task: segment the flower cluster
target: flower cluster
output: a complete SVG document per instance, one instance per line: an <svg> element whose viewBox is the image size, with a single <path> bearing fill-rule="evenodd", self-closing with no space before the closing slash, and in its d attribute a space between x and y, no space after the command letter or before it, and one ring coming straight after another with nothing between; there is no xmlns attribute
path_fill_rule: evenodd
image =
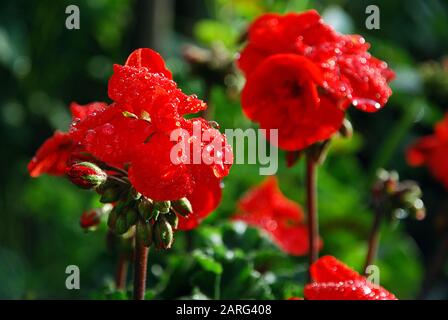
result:
<svg viewBox="0 0 448 320"><path fill-rule="evenodd" d="M398 300L395 296L380 286L371 283L362 276L332 256L323 256L311 266L311 275L314 282L305 286L304 294L306 299L311 300Z"/></svg>
<svg viewBox="0 0 448 320"><path fill-rule="evenodd" d="M434 177L438 179L443 184L446 189L448 189L448 167L445 162L446 158L448 155L448 114L446 114L442 120L436 125L434 134L426 136L421 138L410 147L407 152L407 160L410 165L417 166L426 165Z"/></svg>
<svg viewBox="0 0 448 320"><path fill-rule="evenodd" d="M184 115L196 113L207 108L206 104L195 96L186 95L178 88L160 55L149 49L138 49L131 54L124 65L114 65L114 72L109 82L108 93L113 101L110 105L98 102L82 105L74 103L70 107L73 121L68 132L57 132L41 146L28 166L30 175L36 177L44 173L55 175L67 174L71 181L84 188L96 188L103 203L114 203L114 208L109 217L109 226L121 234L139 222L146 223L149 228L160 229L158 234L173 234L168 229L191 229L198 225L202 219L218 206L221 196L221 180L228 174L233 159L225 159L231 152L219 152L207 147L193 130L193 126L200 126L201 133L218 139L223 149L230 150L225 137L205 120L200 118L186 119ZM216 161L191 165L180 161L173 161L171 151L176 142L170 140L170 132L179 128L191 133L188 143L199 145L200 152L208 155ZM159 247L169 247L170 240L159 240ZM93 220L85 216L81 224L91 226Z"/></svg>
<svg viewBox="0 0 448 320"><path fill-rule="evenodd" d="M392 92L388 85L389 81L393 79L394 73L388 68L386 63L375 58L368 53L369 45L360 35L342 35L334 31L332 27L324 23L316 11L312 10L300 14L290 13L285 15L273 14L262 15L251 24L248 31L248 43L241 53L237 64L246 76L247 80L242 93L242 106L246 115L265 129L279 129L278 147L290 151L303 149L317 142L325 140L340 129L346 110L351 103L359 109L368 112L374 112L384 106Z"/></svg>
<svg viewBox="0 0 448 320"><path fill-rule="evenodd" d="M308 230L304 220L304 215L300 206L294 202L285 197L279 188L277 179L274 177L270 177L259 186L251 190L239 201L238 205L239 213L232 218L236 220L242 221L252 226L258 227L265 231L280 248L289 254L294 255L303 255L307 254L309 249Z"/></svg>

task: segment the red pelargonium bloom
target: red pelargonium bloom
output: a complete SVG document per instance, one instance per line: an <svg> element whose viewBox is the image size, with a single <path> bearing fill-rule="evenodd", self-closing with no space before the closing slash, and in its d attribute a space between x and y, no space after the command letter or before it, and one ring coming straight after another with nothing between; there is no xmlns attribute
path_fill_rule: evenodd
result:
<svg viewBox="0 0 448 320"><path fill-rule="evenodd" d="M84 229L88 229L96 227L101 221L101 216L102 214L101 209L92 209L92 210L84 212L83 213L80 218L80 226Z"/></svg>
<svg viewBox="0 0 448 320"><path fill-rule="evenodd" d="M187 96L178 88L160 55L149 49L138 49L129 56L124 66L114 65L114 73L109 82L109 95L115 102L110 105L103 103L92 103L84 106L74 103L70 106L73 122L68 133L58 133L43 145L29 165L30 175L36 176L42 173L63 174L69 164L81 160L89 160L107 171L112 167L128 171L128 178L133 187L143 195L156 201L175 200L185 197L189 198L194 212L187 218L180 218L180 229L191 229L216 208L221 198L220 180L228 174L233 161L231 149L223 135L203 119L195 119L187 120L184 115L198 112L206 108L206 104L194 96ZM172 149L179 142L170 138L175 129L179 129L186 138L184 144L188 145L188 153L192 159L194 154L199 154L199 162L185 161L184 155L172 155Z"/></svg>
<svg viewBox="0 0 448 320"><path fill-rule="evenodd" d="M342 123L345 109L351 104L364 111L373 112L381 108L387 101L392 92L387 83L394 78L394 73L388 68L386 63L373 57L367 51L370 45L359 35L342 35L334 31L332 27L324 23L316 11L311 10L300 14L293 13L282 15L272 13L263 15L253 22L249 28L247 46L242 50L238 63L239 68L245 73L247 80L242 93L242 107L248 117L258 123L264 129L279 129L279 147L286 150L300 150L316 142L327 139L338 130Z"/></svg>
<svg viewBox="0 0 448 320"><path fill-rule="evenodd" d="M448 167L445 162L448 156L448 114L446 114L442 120L436 125L434 134L420 138L407 150L407 160L410 165L417 166L426 165L429 169L433 176L439 180L443 184L446 189L448 189Z"/></svg>
<svg viewBox="0 0 448 320"><path fill-rule="evenodd" d="M314 282L305 286L304 294L306 299L311 300L398 300L395 296L380 286L370 283L362 276L332 256L323 256L311 266L311 276Z"/></svg>
<svg viewBox="0 0 448 320"><path fill-rule="evenodd" d="M243 221L248 224L263 229L282 250L292 255L306 255L309 249L308 233L307 226L303 223L304 215L300 206L283 195L279 188L277 179L274 177L269 177L259 186L251 190L239 201L238 206L239 213L232 218L235 220Z"/></svg>

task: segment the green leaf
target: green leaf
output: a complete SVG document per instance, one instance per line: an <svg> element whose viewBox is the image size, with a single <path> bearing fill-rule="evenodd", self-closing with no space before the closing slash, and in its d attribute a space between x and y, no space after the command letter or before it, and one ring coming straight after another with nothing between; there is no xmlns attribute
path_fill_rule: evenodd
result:
<svg viewBox="0 0 448 320"><path fill-rule="evenodd" d="M196 250L197 251L194 251L193 255L196 260L201 266L204 270L211 272L215 274L222 274L223 270L222 265L211 257L207 255L200 251Z"/></svg>

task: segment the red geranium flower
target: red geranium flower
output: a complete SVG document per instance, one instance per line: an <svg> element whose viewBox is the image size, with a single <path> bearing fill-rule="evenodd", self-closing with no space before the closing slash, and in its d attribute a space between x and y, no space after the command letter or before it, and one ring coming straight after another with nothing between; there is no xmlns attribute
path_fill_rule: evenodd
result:
<svg viewBox="0 0 448 320"><path fill-rule="evenodd" d="M395 296L380 286L370 283L362 276L332 256L323 256L311 266L311 275L314 282L305 286L304 294L306 299L311 300L398 300Z"/></svg>
<svg viewBox="0 0 448 320"><path fill-rule="evenodd" d="M109 82L109 95L115 102L110 105L102 103L94 103L84 106L73 103L71 107L73 122L68 133L57 133L50 141L43 145L29 166L30 174L36 176L41 173L63 174L66 170L67 165L83 157L88 157L99 166L104 166L106 171L113 167L127 171L130 183L138 192L155 201L176 200L185 197L189 198L194 212L187 218L180 218L180 228L185 229L193 228L218 205L221 197L220 183L222 178L227 175L232 164L231 148L222 134L202 119L187 120L182 116L200 111L206 108L206 104L194 96L187 96L177 87L159 54L149 49L138 49L131 54L124 66L114 65L114 73ZM200 154L201 163L195 163L173 160L171 153L173 147L177 142L171 140L170 135L174 129L183 129L190 150ZM220 145L218 150L201 140L204 133L212 140ZM198 133L194 130L195 124L199 129Z"/></svg>
<svg viewBox="0 0 448 320"><path fill-rule="evenodd" d="M304 255L309 251L308 232L307 228L304 222L304 216L301 208L299 205L285 197L279 189L276 177L269 177L258 187L251 190L239 201L238 205L239 213L232 219L243 221L248 224L260 228L269 234L273 241L284 251L292 255Z"/></svg>
<svg viewBox="0 0 448 320"><path fill-rule="evenodd" d="M434 134L420 138L407 151L407 160L410 165L417 166L426 165L434 177L437 178L448 190L448 167L445 162L448 155L448 114L446 114L442 121L441 121L436 125Z"/></svg>
<svg viewBox="0 0 448 320"><path fill-rule="evenodd" d="M393 72L387 68L387 64L373 57L367 52L369 45L362 37L355 35L342 35L335 32L331 26L325 24L317 12L311 10L300 14L291 13L286 15L272 14L263 15L253 22L248 31L248 43L241 53L238 62L239 68L245 73L247 80L242 93L242 107L248 117L259 123L262 128L279 130L278 147L287 150L300 150L316 142L327 139L340 128L344 115L344 110L351 104L364 111L375 112L386 103L392 92L387 83L394 77Z"/></svg>

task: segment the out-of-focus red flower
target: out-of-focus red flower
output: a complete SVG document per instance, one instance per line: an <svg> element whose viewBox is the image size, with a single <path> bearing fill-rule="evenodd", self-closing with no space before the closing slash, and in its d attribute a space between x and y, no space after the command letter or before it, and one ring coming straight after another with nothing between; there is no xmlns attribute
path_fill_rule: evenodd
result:
<svg viewBox="0 0 448 320"><path fill-rule="evenodd" d="M436 125L434 134L420 138L414 144L409 147L406 154L408 163L413 166L417 166L426 165L434 177L437 179L448 189L448 167L445 162L448 156L448 114L446 114L444 118Z"/></svg>
<svg viewBox="0 0 448 320"><path fill-rule="evenodd" d="M311 266L311 276L314 282L305 286L304 294L306 299L311 300L398 300L395 296L380 286L370 283L362 276L332 256L323 256Z"/></svg>
<svg viewBox="0 0 448 320"><path fill-rule="evenodd" d="M284 15L270 13L261 16L252 23L248 32L248 45L242 50L238 63L239 68L245 73L247 80L242 96L242 107L248 117L258 123L264 129L279 129L279 147L286 150L300 150L316 142L325 140L339 129L346 108L351 104L364 111L373 112L381 108L387 101L392 92L387 83L394 78L394 73L388 68L386 63L373 57L367 51L370 45L359 35L341 35L323 21L316 11L311 10L300 14L291 13ZM298 136L302 137L295 143L291 142ZM301 57L295 60L290 56Z"/></svg>
<svg viewBox="0 0 448 320"><path fill-rule="evenodd" d="M239 212L232 219L242 221L250 225L263 229L282 250L292 255L303 255L307 254L309 247L307 226L303 222L304 216L301 208L299 205L285 197L279 189L276 177L269 177L259 186L251 190L239 201L238 206Z"/></svg>
<svg viewBox="0 0 448 320"><path fill-rule="evenodd" d="M80 226L84 229L88 229L96 227L100 222L101 220L101 209L94 209L85 212L81 215L80 220Z"/></svg>

